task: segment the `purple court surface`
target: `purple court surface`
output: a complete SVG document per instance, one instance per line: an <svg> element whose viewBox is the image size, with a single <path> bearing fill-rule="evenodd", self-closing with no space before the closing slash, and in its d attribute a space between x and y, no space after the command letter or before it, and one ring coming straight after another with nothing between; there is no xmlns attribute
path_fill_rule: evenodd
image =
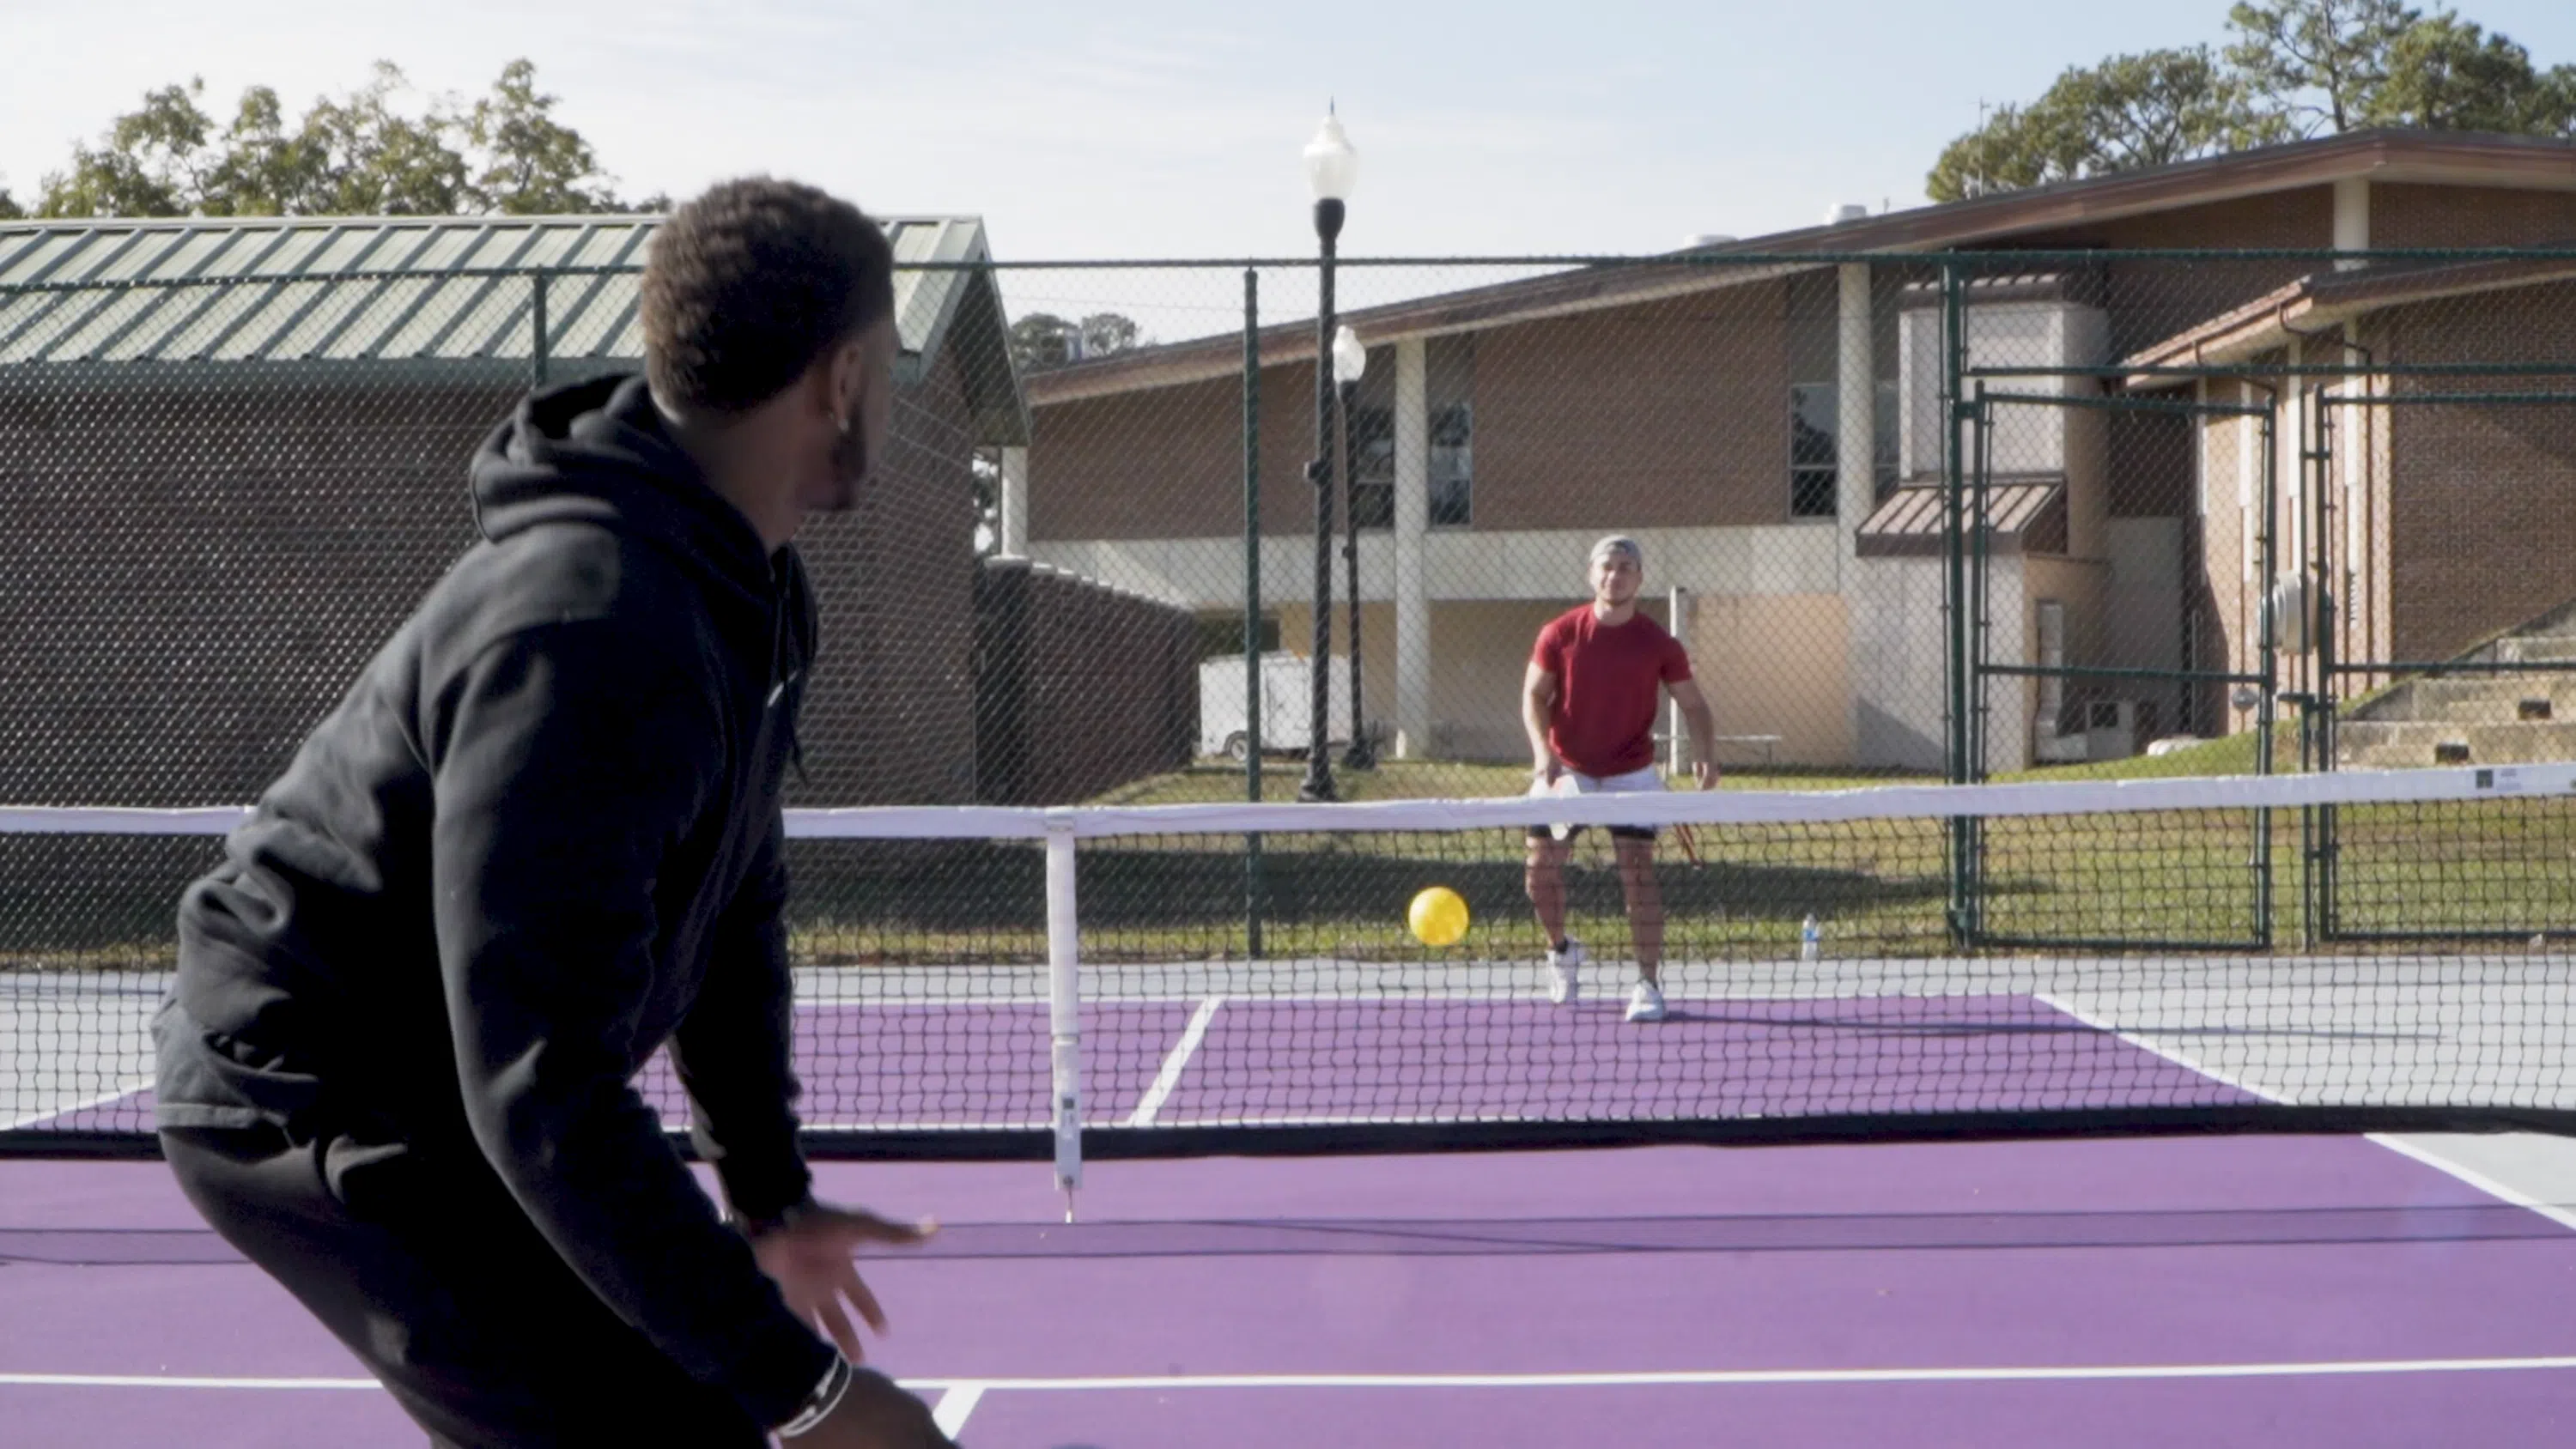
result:
<svg viewBox="0 0 2576 1449"><path fill-rule="evenodd" d="M1586 1153L1095 1164L1070 1228L1042 1166L827 1164L825 1191L949 1224L929 1250L873 1264L869 1276L896 1319L877 1360L937 1404L976 1449L1312 1444L2215 1445L2567 1444L2576 1429L2576 1234L2362 1139L2230 1139L1761 1149L1653 1148ZM0 1443L52 1446L338 1446L418 1442L385 1399L283 1294L201 1229L156 1164L20 1163L0 1168Z"/></svg>
<svg viewBox="0 0 2576 1449"><path fill-rule="evenodd" d="M2217 1138L1093 1163L1070 1226L1046 1167L1033 1164L824 1164L823 1193L947 1224L933 1244L868 1268L896 1323L874 1352L975 1449L1436 1445L2557 1445L2576 1441L2576 1232L2364 1138ZM2233 1101L2230 1090L2019 997L1861 1003L1691 1002L1660 1029L1618 1029L1611 1009L1548 1013L1491 1003L1111 1003L1086 1023L1094 1121L1357 1115L1409 1102L1428 1115L1538 1110L1573 1097L1592 1109L1745 1111L1931 1107L2087 1101ZM0 1445L344 1447L421 1441L342 1349L198 1221L157 1163L0 1162ZM818 1118L973 1123L1035 1118L1042 1081L984 1077L986 1095L899 1080L894 1067L940 1047L1015 1061L1044 1023L1036 1008L923 1007L812 1015L808 1031L875 1034L844 1073L816 1072ZM1287 1046L1321 1039L1352 1049L1290 1068Z"/></svg>
<svg viewBox="0 0 2576 1449"><path fill-rule="evenodd" d="M1409 1119L1723 1117L2245 1103L2249 1096L2022 994L1675 1000L1670 1018L1647 1032L1624 1023L1615 998L1564 1009L1527 999L1221 999L1088 1003L1081 1013L1087 1121L1107 1125L1138 1119L1158 1124ZM1042 1003L894 1003L800 1008L794 1030L805 1120L815 1126L1037 1127L1049 1120L1048 1016ZM139 1091L67 1110L44 1125L73 1129L136 1128L150 1122L149 1093ZM678 1123L686 1104L658 1060L642 1079L645 1095Z"/></svg>

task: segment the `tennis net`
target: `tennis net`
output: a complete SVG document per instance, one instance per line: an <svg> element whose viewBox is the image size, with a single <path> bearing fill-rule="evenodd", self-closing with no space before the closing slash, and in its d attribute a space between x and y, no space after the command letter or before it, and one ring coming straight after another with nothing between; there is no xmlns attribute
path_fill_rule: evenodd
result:
<svg viewBox="0 0 2576 1449"><path fill-rule="evenodd" d="M1075 1175L1082 1155L2212 1130L2576 1129L2576 765L2284 776L1302 805L791 811L797 1058L816 1153L1047 1156ZM0 1149L55 1154L151 1151L148 1022L168 980L171 906L240 811L0 811ZM1585 826L1563 845L1568 933L1588 947L1579 997L1555 1004L1526 891L1530 826ZM1625 1019L1638 950L1610 825L1658 831L1643 917L1661 929L1662 1022ZM1463 939L1435 949L1408 933L1407 902L1435 885L1458 892L1471 912ZM675 1127L688 1105L657 1065L639 1085Z"/></svg>

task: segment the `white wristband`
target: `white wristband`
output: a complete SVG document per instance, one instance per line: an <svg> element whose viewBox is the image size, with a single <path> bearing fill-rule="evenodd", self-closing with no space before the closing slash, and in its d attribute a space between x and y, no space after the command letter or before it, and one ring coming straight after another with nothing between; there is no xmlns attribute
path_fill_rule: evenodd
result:
<svg viewBox="0 0 2576 1449"><path fill-rule="evenodd" d="M807 1397L802 1408L794 1418L776 1428L774 1432L781 1438L792 1438L809 1432L830 1415L847 1392L853 1377L853 1370L847 1359L836 1352L830 1368Z"/></svg>

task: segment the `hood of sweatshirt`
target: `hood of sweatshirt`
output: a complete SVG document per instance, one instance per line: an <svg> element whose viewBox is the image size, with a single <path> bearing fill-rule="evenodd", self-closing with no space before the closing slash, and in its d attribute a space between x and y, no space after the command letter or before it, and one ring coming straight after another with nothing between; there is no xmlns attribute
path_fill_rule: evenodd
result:
<svg viewBox="0 0 2576 1449"><path fill-rule="evenodd" d="M770 556L747 518L711 485L696 463L670 435L642 377L608 377L531 395L487 437L470 465L474 517L482 537L497 542L547 523L579 521L605 526L652 542L720 592L765 610L771 607L778 585Z"/></svg>

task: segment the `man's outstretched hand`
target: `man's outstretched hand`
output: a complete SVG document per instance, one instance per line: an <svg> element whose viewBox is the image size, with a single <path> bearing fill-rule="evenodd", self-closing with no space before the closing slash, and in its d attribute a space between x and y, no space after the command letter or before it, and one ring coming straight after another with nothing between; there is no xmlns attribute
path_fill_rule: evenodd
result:
<svg viewBox="0 0 2576 1449"><path fill-rule="evenodd" d="M759 1266L778 1286L790 1310L833 1340L853 1363L865 1361L860 1337L850 1317L851 1308L879 1335L887 1330L887 1316L856 1270L854 1256L866 1245L913 1246L925 1241L936 1229L933 1223L901 1224L864 1210L816 1204L802 1208L785 1221L754 1236L751 1246Z"/></svg>

